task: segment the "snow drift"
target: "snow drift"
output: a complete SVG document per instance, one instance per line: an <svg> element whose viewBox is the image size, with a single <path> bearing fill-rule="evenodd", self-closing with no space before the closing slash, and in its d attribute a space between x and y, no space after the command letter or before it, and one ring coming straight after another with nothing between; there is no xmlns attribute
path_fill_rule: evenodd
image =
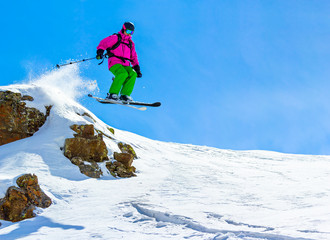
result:
<svg viewBox="0 0 330 240"><path fill-rule="evenodd" d="M115 178L108 174L99 179L91 179L80 173L79 169L66 158L61 151L65 138L72 137L73 132L69 127L74 124L93 124L98 129L106 131L109 126L78 102L80 96L88 91L98 89L96 83L80 77L78 68L69 67L53 71L25 84L0 87L0 90L8 90L33 96L35 100L26 104L45 112L44 106L54 105L45 124L31 137L7 144L0 147L0 199L4 194L7 188L15 183L17 177L24 173L37 174L40 186L53 201L53 205L47 209L38 209L38 217L16 223L1 221L0 239L190 239L330 239L330 188L328 187L330 178L330 156L291 155L264 151L233 151L206 147L155 141L128 132L115 129L114 140L128 143L133 146L139 158L134 161L137 177L127 179ZM110 155L118 149L117 144L109 139L104 139ZM95 121L83 115L86 111Z"/></svg>

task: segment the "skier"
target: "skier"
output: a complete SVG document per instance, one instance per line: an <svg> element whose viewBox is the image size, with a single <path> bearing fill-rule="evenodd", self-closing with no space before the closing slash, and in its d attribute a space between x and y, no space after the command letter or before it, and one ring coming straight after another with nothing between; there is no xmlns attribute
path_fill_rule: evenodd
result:
<svg viewBox="0 0 330 240"><path fill-rule="evenodd" d="M133 23L129 22L125 22L121 30L118 34L114 34L102 40L97 47L97 54L96 59L103 59L103 54L106 49L108 57L108 67L115 77L107 94L106 99L116 100L120 100L126 102L132 102L133 100L131 96L135 83L136 77L141 78L142 76L137 56L135 49L135 45L131 38L134 32L135 28ZM130 66L130 61L131 63L133 67Z"/></svg>

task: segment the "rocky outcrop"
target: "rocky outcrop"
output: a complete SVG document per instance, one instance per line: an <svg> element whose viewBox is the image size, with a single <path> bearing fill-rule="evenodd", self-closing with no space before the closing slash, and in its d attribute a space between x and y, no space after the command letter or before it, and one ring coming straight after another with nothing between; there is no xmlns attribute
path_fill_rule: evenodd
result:
<svg viewBox="0 0 330 240"><path fill-rule="evenodd" d="M103 174L103 173L98 163L103 162L110 159L107 157L108 152L106 146L103 140L103 136L113 140L113 138L98 130L94 129L94 125L75 125L71 125L71 129L75 131L74 138L69 138L65 140L64 153L65 156L70 159L71 163L79 167L81 173L82 173L89 177L96 178L100 178ZM121 153L114 152L113 160L105 162L106 167L113 176L118 177L123 177L125 178L135 176L136 169L132 165L133 161L137 156L134 150L130 145L121 142L117 145L121 151ZM98 134L94 135L96 131Z"/></svg>
<svg viewBox="0 0 330 240"><path fill-rule="evenodd" d="M71 162L79 167L81 173L82 173L89 177L94 178L100 178L103 174L103 173L99 166L96 162L86 162L82 160L83 159L79 157L75 157L71 159Z"/></svg>
<svg viewBox="0 0 330 240"><path fill-rule="evenodd" d="M127 153L133 155L134 159L137 159L137 156L132 146L128 144L126 144L122 142L121 142L117 144L119 145L118 146L122 153Z"/></svg>
<svg viewBox="0 0 330 240"><path fill-rule="evenodd" d="M67 158L71 159L75 157L80 157L83 161L96 162L102 162L108 159L108 155L107 157L108 152L105 144L103 140L102 134L94 135L94 125L71 125L71 129L75 131L78 134L74 134L74 138L67 138L65 141L64 154Z"/></svg>
<svg viewBox="0 0 330 240"><path fill-rule="evenodd" d="M133 161L134 157L132 154L128 153L119 153L115 152L114 155L114 159L117 161L111 162L107 162L106 164L106 168L109 170L110 174L116 177L121 177L125 178L129 177L136 176L135 173L136 170L134 166L132 166Z"/></svg>
<svg viewBox="0 0 330 240"><path fill-rule="evenodd" d="M52 202L50 198L42 191L38 183L38 179L36 175L26 174L18 178L16 182L19 187L27 192L27 195L30 202L37 207L46 208L50 206Z"/></svg>
<svg viewBox="0 0 330 240"><path fill-rule="evenodd" d="M12 186L8 188L4 198L0 199L0 219L15 222L34 217L35 216L34 211L35 207L48 208L52 203L51 199L42 191L38 183L38 179L36 175L29 174L25 174L18 178L16 182L19 187Z"/></svg>
<svg viewBox="0 0 330 240"><path fill-rule="evenodd" d="M96 162L102 162L109 159L107 155L108 151L106 146L103 140L102 134L94 135L94 125L75 125L77 124L71 126L71 129L75 131L74 138L69 138L65 140L64 155L71 160L71 162L79 167L81 173L82 173L89 177L96 178L100 178L102 175L102 171Z"/></svg>
<svg viewBox="0 0 330 240"><path fill-rule="evenodd" d="M119 162L123 164L126 168L130 168L132 165L134 157L132 154L126 153L119 153L115 152L114 155L114 159Z"/></svg>
<svg viewBox="0 0 330 240"><path fill-rule="evenodd" d="M127 168L123 163L116 161L112 162L108 162L106 163L106 167L109 171L111 175L115 177L119 177L126 178L136 176L135 171L136 171L135 167L131 166L130 168Z"/></svg>
<svg viewBox="0 0 330 240"><path fill-rule="evenodd" d="M49 114L51 106L46 106L46 115L41 112L35 108L26 107L26 103L22 101L34 101L33 97L27 95L23 96L19 93L15 93L10 91L0 91L0 145L2 145L21 139L32 136L45 122L47 117Z"/></svg>

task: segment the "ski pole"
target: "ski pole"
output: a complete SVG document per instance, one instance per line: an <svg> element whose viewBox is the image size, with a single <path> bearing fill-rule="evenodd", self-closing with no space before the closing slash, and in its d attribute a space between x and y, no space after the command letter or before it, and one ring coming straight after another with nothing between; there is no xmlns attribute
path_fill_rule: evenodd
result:
<svg viewBox="0 0 330 240"><path fill-rule="evenodd" d="M63 66L74 64L82 62L92 60L97 58L95 57L92 58L84 59L72 62L71 62L64 64L59 65L58 63L56 66L56 68L59 68ZM99 64L99 65L103 63L104 59L103 57L103 61L100 63Z"/></svg>
<svg viewBox="0 0 330 240"><path fill-rule="evenodd" d="M61 68L60 67L72 64L74 64L90 60L97 58L95 57L92 58L84 59L72 62L71 62L64 64L59 65L58 63L56 66L57 68Z"/></svg>

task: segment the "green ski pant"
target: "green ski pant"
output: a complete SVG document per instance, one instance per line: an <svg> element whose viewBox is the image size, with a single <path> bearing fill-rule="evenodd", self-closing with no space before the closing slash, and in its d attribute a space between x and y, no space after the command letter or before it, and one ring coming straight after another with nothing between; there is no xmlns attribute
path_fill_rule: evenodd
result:
<svg viewBox="0 0 330 240"><path fill-rule="evenodd" d="M120 91L120 95L125 95L130 96L132 92L134 87L137 74L133 69L132 67L128 66L124 66L120 64L115 64L109 69L114 75L115 76L109 91L109 93L114 93L118 95Z"/></svg>

